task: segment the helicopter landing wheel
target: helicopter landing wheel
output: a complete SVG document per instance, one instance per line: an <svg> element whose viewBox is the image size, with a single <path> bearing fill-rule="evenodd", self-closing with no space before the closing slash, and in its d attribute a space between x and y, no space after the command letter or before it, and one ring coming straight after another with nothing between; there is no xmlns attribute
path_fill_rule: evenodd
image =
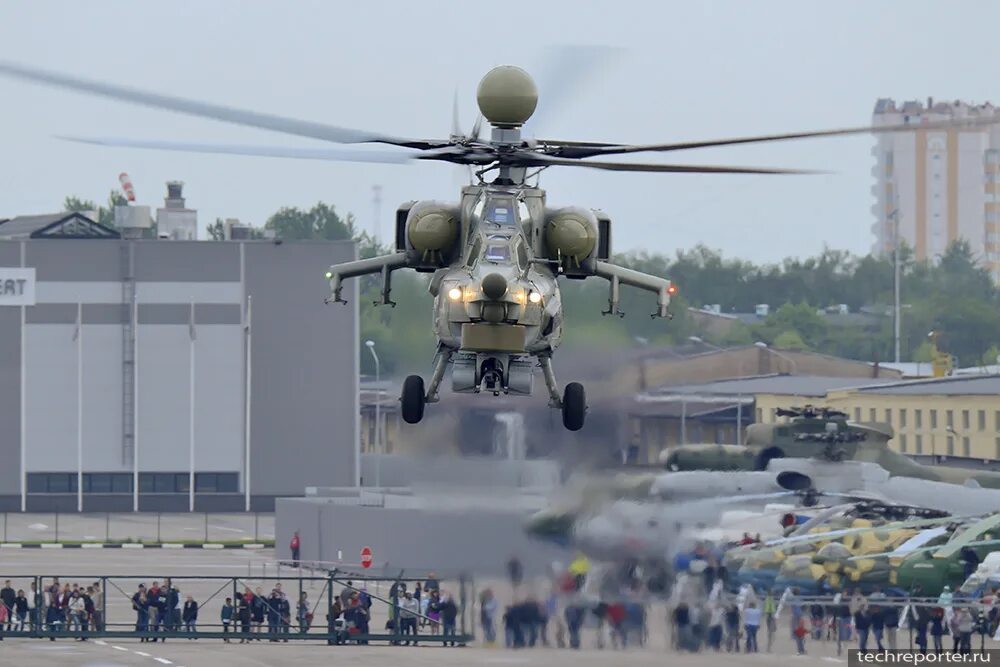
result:
<svg viewBox="0 0 1000 667"><path fill-rule="evenodd" d="M421 376L412 375L405 378L403 385L401 399L401 415L404 421L411 424L419 423L422 419L426 402L424 387L424 382Z"/></svg>
<svg viewBox="0 0 1000 667"><path fill-rule="evenodd" d="M578 431L583 427L587 409L585 391L583 386L579 383L574 382L566 385L563 396L562 405L562 415L565 428L571 431Z"/></svg>

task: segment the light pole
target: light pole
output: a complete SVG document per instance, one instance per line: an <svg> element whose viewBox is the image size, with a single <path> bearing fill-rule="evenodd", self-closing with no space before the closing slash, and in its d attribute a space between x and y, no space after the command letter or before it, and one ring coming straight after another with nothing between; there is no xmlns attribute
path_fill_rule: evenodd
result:
<svg viewBox="0 0 1000 667"><path fill-rule="evenodd" d="M898 206L888 216L894 220L893 253L893 258L894 282L893 286L894 298L894 330L893 334L894 338L894 360L897 365L900 361L901 317L900 292L901 271L900 252L900 233L899 210Z"/></svg>
<svg viewBox="0 0 1000 667"><path fill-rule="evenodd" d="M380 361L375 349L375 342L372 340L368 340L364 343L368 348L374 360L376 375L375 398L375 442L376 464L376 487L380 487L380 467L381 445L380 393Z"/></svg>

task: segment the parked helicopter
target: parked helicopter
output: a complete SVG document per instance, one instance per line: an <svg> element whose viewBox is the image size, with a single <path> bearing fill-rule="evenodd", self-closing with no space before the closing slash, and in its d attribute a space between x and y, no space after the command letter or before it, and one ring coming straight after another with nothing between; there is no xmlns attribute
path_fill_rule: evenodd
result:
<svg viewBox="0 0 1000 667"><path fill-rule="evenodd" d="M923 465L889 448L888 443L895 434L888 424L853 422L844 412L831 408L806 405L778 410L778 416L790 418L784 423L752 424L746 427L745 445L692 444L672 447L661 454L661 461L668 470L682 471L703 470L765 470L770 461L777 458L815 458L831 462L854 461L876 463L894 477L903 477L1000 489L1000 473L973 469Z"/></svg>
<svg viewBox="0 0 1000 667"><path fill-rule="evenodd" d="M492 127L488 141L480 137L481 120L468 136L454 130L448 139L412 139L243 110L93 81L20 64L0 62L2 75L192 115L340 144L387 144L407 151L374 153L357 150L218 145L110 138L77 140L104 145L261 156L350 161L400 163L415 160L443 161L473 167L478 182L463 189L460 201L452 203L430 201L410 202L397 209L395 251L389 255L333 265L326 274L332 292L327 302L342 303L343 280L372 273L382 276L381 303L391 305L391 272L405 267L433 275L429 288L435 299L433 322L438 344L429 384L415 374L404 379L400 412L406 423L420 422L426 405L439 400L439 389L450 364L454 392L530 395L536 361L541 369L552 407L561 410L564 427L574 431L583 427L587 409L584 386L571 381L560 394L551 359L562 338L563 321L558 278L579 279L598 276L610 282L607 315L621 315L618 292L623 284L655 293L653 317L668 318L672 282L611 263L611 219L606 213L575 207L548 208L545 191L538 187L537 174L552 166L565 166L629 172L751 174L809 173L782 169L676 164L625 163L592 158L817 137L936 129L993 123L992 118L803 132L715 140L636 145L524 138L522 128L535 111L539 92L527 72L515 66L497 66L483 77L476 92L479 110ZM483 176L496 172L488 183Z"/></svg>

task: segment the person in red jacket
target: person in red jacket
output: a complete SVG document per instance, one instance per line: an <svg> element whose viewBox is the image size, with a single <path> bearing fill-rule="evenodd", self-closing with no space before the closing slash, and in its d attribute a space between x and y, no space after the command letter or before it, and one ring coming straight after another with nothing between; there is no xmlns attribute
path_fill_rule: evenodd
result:
<svg viewBox="0 0 1000 667"><path fill-rule="evenodd" d="M290 543L290 548L292 556L293 565L297 567L299 566L300 554L300 539L299 532L296 530Z"/></svg>

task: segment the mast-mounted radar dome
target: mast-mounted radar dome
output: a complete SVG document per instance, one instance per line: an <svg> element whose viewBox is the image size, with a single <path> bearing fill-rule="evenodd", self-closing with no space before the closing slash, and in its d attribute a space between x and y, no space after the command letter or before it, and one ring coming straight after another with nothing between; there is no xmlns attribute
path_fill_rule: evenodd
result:
<svg viewBox="0 0 1000 667"><path fill-rule="evenodd" d="M484 117L493 125L503 127L518 127L529 119L535 110L538 97L536 85L528 73L522 69L515 66L498 66L488 72L479 83L477 94L478 105Z"/></svg>

